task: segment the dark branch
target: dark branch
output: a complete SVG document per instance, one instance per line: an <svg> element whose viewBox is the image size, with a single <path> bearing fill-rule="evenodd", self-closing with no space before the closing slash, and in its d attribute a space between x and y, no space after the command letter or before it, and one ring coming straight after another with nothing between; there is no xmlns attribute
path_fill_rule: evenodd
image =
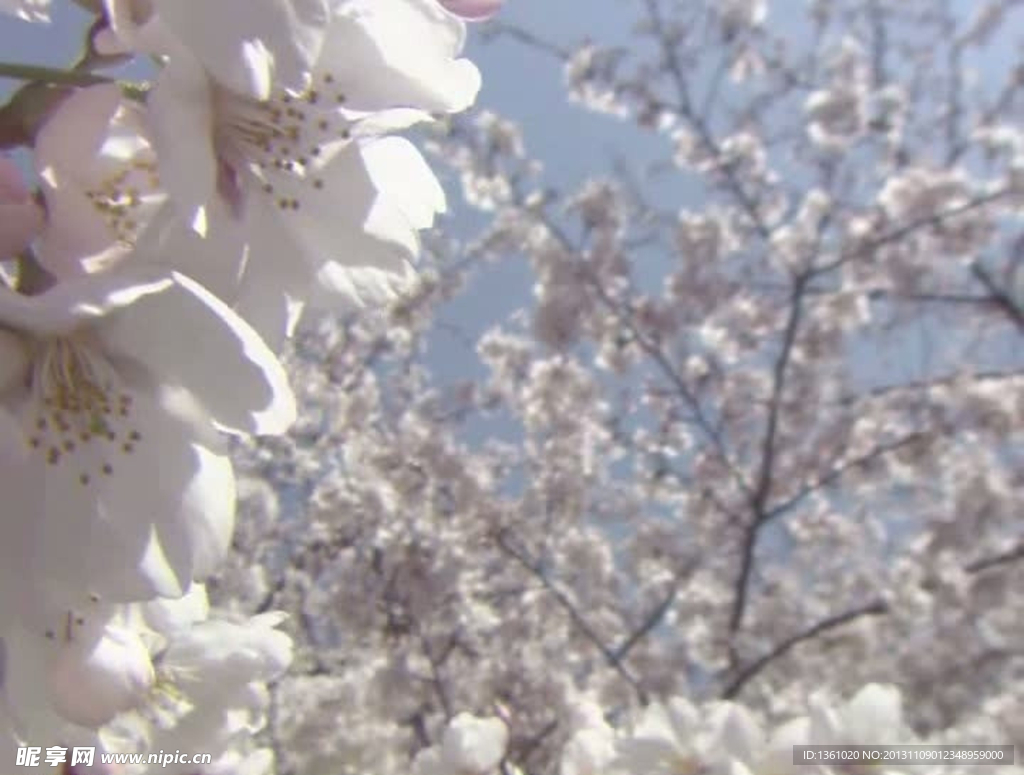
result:
<svg viewBox="0 0 1024 775"><path fill-rule="evenodd" d="M866 617L883 615L890 612L890 605L880 598L866 604L826 618L784 639L762 656L737 671L722 691L722 697L726 699L735 698L744 687L770 664L785 655L798 645L845 625ZM965 566L965 571L969 574L978 574L994 568L1024 559L1024 540L1007 551L977 560Z"/></svg>
<svg viewBox="0 0 1024 775"><path fill-rule="evenodd" d="M972 273L989 293L991 301L1013 321L1020 331L1024 334L1024 308L1003 289L999 287L989 273L979 263L975 262L971 266Z"/></svg>
<svg viewBox="0 0 1024 775"><path fill-rule="evenodd" d="M788 368L802 315L804 295L810 276L802 273L794 279L790 300L790 308L783 334L780 350L773 367L772 390L763 442L760 469L751 504L753 520L744 533L741 549L740 569L736 583L729 623L729 630L733 635L739 630L747 603L750 576L752 571L758 532L768 516L766 506L771 493L778 431L778 424Z"/></svg>
<svg viewBox="0 0 1024 775"><path fill-rule="evenodd" d="M846 611L820 621L814 625L783 640L763 656L741 669L727 685L722 693L723 698L731 699L738 695L744 686L772 662L781 657L799 644L866 616L874 616L888 613L889 607L884 601L878 600L866 605Z"/></svg>

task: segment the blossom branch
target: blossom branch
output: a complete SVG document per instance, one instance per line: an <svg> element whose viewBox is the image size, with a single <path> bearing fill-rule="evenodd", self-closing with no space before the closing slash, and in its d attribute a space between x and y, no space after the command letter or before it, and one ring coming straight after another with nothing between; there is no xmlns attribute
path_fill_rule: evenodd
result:
<svg viewBox="0 0 1024 775"><path fill-rule="evenodd" d="M890 610L885 601L877 600L867 604L824 619L805 629L783 640L763 656L739 670L721 692L722 698L731 699L736 697L748 682L755 677L770 664L787 653L799 644L864 617L885 614Z"/></svg>
<svg viewBox="0 0 1024 775"><path fill-rule="evenodd" d="M566 594L550 579L541 566L524 552L512 546L508 539L507 531L501 530L494 537L499 548L535 576L565 610L576 627L600 652L608 664L631 686L641 703L647 703L647 694L637 679L633 676L617 653L601 638Z"/></svg>
<svg viewBox="0 0 1024 775"><path fill-rule="evenodd" d="M666 69L675 85L679 102L678 111L697 133L700 140L710 154L718 161L723 157L721 149L704 118L695 111L692 103L689 84L677 52L677 45L668 34L669 27L662 15L658 0L645 0L652 27L657 39ZM732 164L726 163L721 166L727 189L747 215L759 236L766 241L770 239L772 230L766 223L758 209L756 200L748 193L739 179Z"/></svg>
<svg viewBox="0 0 1024 775"><path fill-rule="evenodd" d="M784 639L765 654L739 670L726 685L720 695L726 699L734 699L747 684L773 662L782 657L798 645L843 626L867 617L880 616L891 612L891 605L884 600L879 598L868 603L826 618ZM975 575L997 567L1024 559L1024 541L1009 550L974 561L963 567L966 574Z"/></svg>
<svg viewBox="0 0 1024 775"><path fill-rule="evenodd" d="M804 294L811 275L804 273L794 277L790 298L789 312L783 334L780 350L773 367L772 390L763 440L760 469L756 488L751 501L752 519L742 539L740 567L736 583L729 622L729 631L733 635L739 630L747 603L749 579L752 570L758 533L767 518L766 504L771 492L777 440L779 415L784 391L787 371L802 315Z"/></svg>

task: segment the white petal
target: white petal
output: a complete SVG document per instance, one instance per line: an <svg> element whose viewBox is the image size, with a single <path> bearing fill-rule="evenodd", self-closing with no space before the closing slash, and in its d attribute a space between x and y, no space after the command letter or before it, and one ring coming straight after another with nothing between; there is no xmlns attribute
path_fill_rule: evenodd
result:
<svg viewBox="0 0 1024 775"><path fill-rule="evenodd" d="M173 285L173 281L163 272L151 270L134 270L130 273L107 273L65 280L40 295L29 297L16 293L0 284L0 324L39 335L58 335L68 333L91 321L101 318L116 310L133 304L145 296L161 293Z"/></svg>
<svg viewBox="0 0 1024 775"><path fill-rule="evenodd" d="M165 536L169 529L185 528L188 544L192 549L192 580L203 580L214 574L224 560L229 550L234 527L234 511L236 488L233 469L229 459L210 450L198 446L196 450L203 476L194 478L185 496L185 501L190 502L193 513L200 513L203 517L176 522L161 528L161 536Z"/></svg>
<svg viewBox="0 0 1024 775"><path fill-rule="evenodd" d="M205 585L198 583L193 583L186 594L179 598L173 599L162 598L144 603L141 608L146 625L161 633L172 633L206 619L209 613L209 603Z"/></svg>
<svg viewBox="0 0 1024 775"><path fill-rule="evenodd" d="M41 239L38 254L41 263L52 273L60 277L81 273L81 258L109 249L114 239L102 215L88 198L85 192L101 187L100 175L93 168L109 131L113 117L122 100L117 85L104 84L77 90L52 113L38 134L36 144L36 164L42 180L47 206L47 225Z"/></svg>
<svg viewBox="0 0 1024 775"><path fill-rule="evenodd" d="M353 122L352 137L357 138L370 138L410 128L421 123L434 122L434 116L423 110L411 108L392 108L367 113L360 111L344 109L338 111L340 115Z"/></svg>
<svg viewBox="0 0 1024 775"><path fill-rule="evenodd" d="M761 752L765 745L766 738L756 719L745 707L732 703L725 702L714 704L709 710L709 719L713 738L709 741L711 749L703 753L714 755L720 755L738 759L748 763L754 762Z"/></svg>
<svg viewBox="0 0 1024 775"><path fill-rule="evenodd" d="M153 684L155 676L148 652L137 634L122 627L108 626L100 637L85 643L75 640L63 647L54 665L50 676L55 708L63 717L82 726L97 727L109 721L117 713L129 710L140 703Z"/></svg>
<svg viewBox="0 0 1024 775"><path fill-rule="evenodd" d="M203 573L226 549L226 537L233 526L234 492L230 464L222 449L211 449L199 435L211 420L196 415L199 409L180 388L159 387L154 396L137 377L120 386L133 399L127 416L109 419L109 434L95 433L89 438L26 427L26 436L37 435L43 442L23 466L0 468L6 489L16 489L3 547L6 558L25 574L24 593L69 608L88 591L114 601L181 595L197 573ZM65 446L61 440L74 441L73 447Z"/></svg>
<svg viewBox="0 0 1024 775"><path fill-rule="evenodd" d="M799 717L786 722L775 728L771 735L768 745L763 751L757 763L756 771L766 773L795 773L807 771L804 765L793 765L793 747L797 745L820 744L818 740L810 736L810 720L806 717Z"/></svg>
<svg viewBox="0 0 1024 775"><path fill-rule="evenodd" d="M101 31L94 41L98 51L105 54L113 54L129 52L176 57L185 54L185 49L160 17L153 13L149 0L103 0L105 15L111 26Z"/></svg>
<svg viewBox="0 0 1024 775"><path fill-rule="evenodd" d="M275 213L263 213L258 204L247 215L251 237L246 265L235 298L235 307L241 316L260 333L271 348L278 350L286 338L291 335L309 295L312 275L309 265L300 255L301 247L296 243L287 229L268 227L276 220Z"/></svg>
<svg viewBox="0 0 1024 775"><path fill-rule="evenodd" d="M398 137L388 137L359 144L368 175L381 194L367 219L367 228L371 233L385 237L405 231L410 232L431 227L436 214L445 212L446 206L444 191L420 153L409 141Z"/></svg>
<svg viewBox="0 0 1024 775"><path fill-rule="evenodd" d="M265 748L261 748L244 755L238 751L230 750L210 765L206 765L204 769L204 775L271 775L274 771L274 756L272 750Z"/></svg>
<svg viewBox="0 0 1024 775"><path fill-rule="evenodd" d="M312 272L299 257L300 249L286 229L280 228L277 212L267 209L257 196L241 221L230 213L219 198L210 204L210 220L205 238L200 237L168 207L159 212L139 241L136 260L149 261L178 271L192 278L239 313L273 351L278 351L293 328L308 290Z"/></svg>
<svg viewBox="0 0 1024 775"><path fill-rule="evenodd" d="M329 31L316 69L317 73L331 73L338 87L346 96L346 105L359 110L378 110L395 107L413 107L435 112L458 112L472 104L480 87L480 73L469 60L455 58L463 47L466 26L432 3L415 0L357 0L346 4Z"/></svg>
<svg viewBox="0 0 1024 775"><path fill-rule="evenodd" d="M29 372L30 363L28 346L24 337L5 330L0 329L0 392L6 392L9 388L23 384Z"/></svg>
<svg viewBox="0 0 1024 775"><path fill-rule="evenodd" d="M234 691L253 681L273 680L290 664L293 654L291 637L255 618L243 624L217 620L202 622L182 632L171 641L162 660L172 670L181 670L183 687L197 704L218 704L218 695Z"/></svg>
<svg viewBox="0 0 1024 775"><path fill-rule="evenodd" d="M44 177L50 176L49 170L75 169L81 167L84 161L93 159L98 153L106 137L111 118L121 102L120 88L114 84L100 84L75 91L59 105L57 109L42 126L36 138L35 148L37 167Z"/></svg>
<svg viewBox="0 0 1024 775"><path fill-rule="evenodd" d="M220 300L189 278L176 273L174 286L164 293L151 295L102 322L97 331L107 347L145 364L155 376L170 383L186 386L218 424L227 430L262 434L281 433L293 423L296 412L295 401L282 366L256 333Z"/></svg>
<svg viewBox="0 0 1024 775"><path fill-rule="evenodd" d="M210 202L208 225L205 236L198 235L170 203L156 213L140 236L136 245L135 261L173 271L177 271L193 279L216 296L231 304L237 291L239 281L247 260L246 234L242 223L229 212L220 197L216 197Z"/></svg>
<svg viewBox="0 0 1024 775"><path fill-rule="evenodd" d="M417 236L407 220L387 218L388 209L366 168L358 144L352 143L312 169L309 178L322 180L322 188L314 189L309 183L287 175L275 175L272 180L276 194L299 201L299 208L280 211L278 221L284 223L295 240L302 246L304 255L316 265L328 259L357 266L371 266L403 274L406 260L418 247ZM371 218L376 222L373 234L368 234L364 226Z"/></svg>
<svg viewBox="0 0 1024 775"><path fill-rule="evenodd" d="M41 132L37 148L37 160L47 207L47 222L37 250L39 261L53 274L64 277L96 270L127 254L139 230L150 217L164 196L156 176L156 160L144 124L144 112L140 106L123 100L117 86L101 85L80 90L67 99L48 119Z"/></svg>
<svg viewBox="0 0 1024 775"><path fill-rule="evenodd" d="M267 99L272 81L283 88L301 88L304 77L316 60L330 16L327 0L156 0L156 7L161 17L218 81L233 91L259 99Z"/></svg>
<svg viewBox="0 0 1024 775"><path fill-rule="evenodd" d="M43 228L44 222L43 211L35 201L16 163L7 157L0 156L0 260L15 256L28 246Z"/></svg>
<svg viewBox="0 0 1024 775"><path fill-rule="evenodd" d="M307 302L310 310L327 311L339 314L366 308L376 308L390 303L410 286L415 278L415 273L410 264L405 264L406 270L404 274L391 271L383 271L374 267L351 266L335 262L327 262L317 274L317 286Z"/></svg>
<svg viewBox="0 0 1024 775"><path fill-rule="evenodd" d="M190 223L195 220L215 194L218 164L213 143L214 120L211 84L198 63L186 56L171 59L159 74L147 100L155 149L158 157L160 179L182 216Z"/></svg>
<svg viewBox="0 0 1024 775"><path fill-rule="evenodd" d="M660 702L654 702L645 709L635 727L634 734L635 738L651 739L672 742L676 740L676 731L672 718L666 705Z"/></svg>

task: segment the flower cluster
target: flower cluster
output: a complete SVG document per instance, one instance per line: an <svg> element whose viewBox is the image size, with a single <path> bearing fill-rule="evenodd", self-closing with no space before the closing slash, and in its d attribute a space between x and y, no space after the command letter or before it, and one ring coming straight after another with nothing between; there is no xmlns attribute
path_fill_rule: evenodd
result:
<svg viewBox="0 0 1024 775"><path fill-rule="evenodd" d="M990 751L985 759L953 754L948 760L939 759L937 750L928 751L932 763L900 758L901 746L956 746L956 736L918 737L904 720L902 695L896 686L873 683L865 685L847 699L838 699L821 690L808 696L803 713L769 721L740 702L720 701L698 704L677 696L654 702L629 717L610 723L593 696L579 695L573 700L570 733L562 748L557 770L560 775L781 775L855 775L868 772L895 775L917 771L963 775L986 772L1008 775L1019 772L1007 752ZM519 768L501 761L508 750L509 729L500 717L477 717L462 712L449 721L440 744L422 750L413 764L413 775L491 775L522 772ZM798 746L826 746L836 749L809 761L798 758ZM877 761L854 761L857 746L878 749ZM989 736L974 736L971 745L993 745Z"/></svg>
<svg viewBox="0 0 1024 775"><path fill-rule="evenodd" d="M621 26L577 17L593 33L570 52L558 26L500 24L501 56L519 44L565 82L565 105L544 104L544 133L530 124L542 111L532 101L452 123L455 131L424 146L456 171L467 201L489 214L476 240L430 243L417 286L380 320L346 317L302 334L288 363L309 413L285 438L241 445L238 468L271 483L287 520L248 530L221 589L247 609L283 608L307 625L296 644L296 668L278 684L275 734L285 771L361 775L450 772L603 773L614 764L638 772L695 772L727 733L748 741L751 715L769 740L793 716L829 721L811 696L853 697L873 682L899 685L906 721L924 741L1022 743L1022 561L1022 276L1018 70L1008 66L970 87L966 62L1012 49L1012 23L993 32L1009 48L975 50L970 8L939 8L930 0L825 0L807 4L652 0L618 6ZM618 151L604 170L597 155L580 168L566 152L607 137ZM737 748L728 769L766 767ZM270 511L267 488L250 502L255 512ZM871 727L860 741L883 743L885 730Z"/></svg>
<svg viewBox="0 0 1024 775"><path fill-rule="evenodd" d="M94 13L83 58L69 71L39 71L3 112L4 138L27 149L19 158L0 158L0 257L6 269L0 289L0 479L6 502L0 541L0 759L13 765L13 748L26 745L91 745L101 752L188 750L213 754L212 772L264 773L273 767L273 754L251 742L268 714L267 682L277 679L292 660L292 640L278 628L285 615L210 613L203 582L225 562L234 531L237 496L230 437L280 436L296 421L296 400L278 353L306 311L353 309L390 300L411 278L421 232L446 208L443 190L417 149L399 131L470 106L481 84L476 67L461 56L467 21L494 14L498 3L425 0L219 0L215 2L107 0L80 4ZM151 82L126 84L105 76L105 67L138 58L156 64ZM47 21L49 2L0 2L0 10L28 21ZM33 193L22 179L20 160L33 165L40 185ZM117 772L149 772L146 764ZM86 771L69 761L64 772Z"/></svg>

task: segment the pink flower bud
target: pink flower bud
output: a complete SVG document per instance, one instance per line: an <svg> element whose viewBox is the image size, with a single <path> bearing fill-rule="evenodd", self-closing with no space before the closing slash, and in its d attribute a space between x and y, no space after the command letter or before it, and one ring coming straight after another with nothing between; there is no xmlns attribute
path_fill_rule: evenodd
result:
<svg viewBox="0 0 1024 775"><path fill-rule="evenodd" d="M12 258L30 244L43 228L44 222L43 211L33 199L16 164L8 158L0 156L0 260Z"/></svg>
<svg viewBox="0 0 1024 775"><path fill-rule="evenodd" d="M440 0L440 4L448 11L454 15L466 21L475 22L485 21L495 15L500 9L503 4L504 0Z"/></svg>

